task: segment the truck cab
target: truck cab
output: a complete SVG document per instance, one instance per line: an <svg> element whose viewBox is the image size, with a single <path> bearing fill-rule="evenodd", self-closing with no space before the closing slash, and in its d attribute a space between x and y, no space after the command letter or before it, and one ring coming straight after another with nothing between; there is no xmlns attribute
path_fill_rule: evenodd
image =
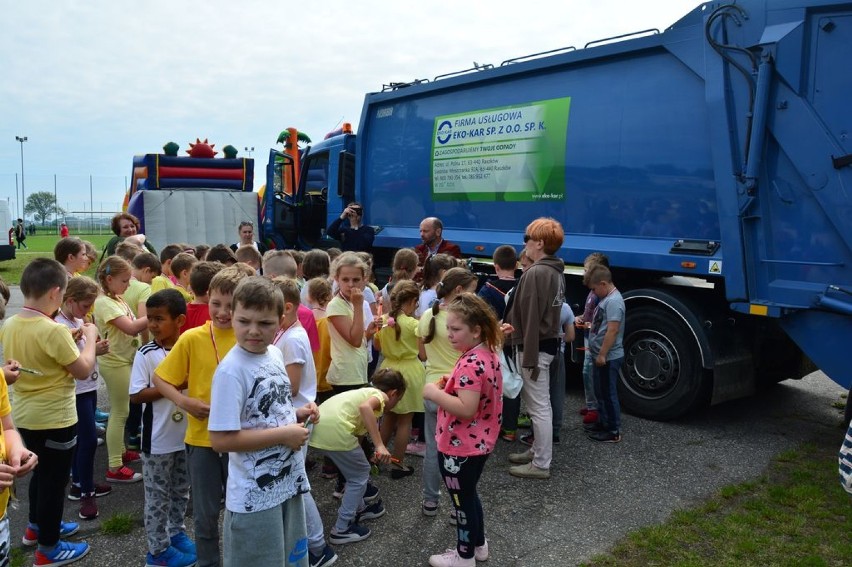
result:
<svg viewBox="0 0 852 567"><path fill-rule="evenodd" d="M292 248L299 249L326 248L340 244L326 237L326 229L330 219L340 215L346 205L355 198L355 134L343 133L298 150L298 159L291 153L270 149L267 169L267 192L264 196L261 225L262 237L273 242L276 248ZM369 218L368 209L365 213L365 221Z"/></svg>

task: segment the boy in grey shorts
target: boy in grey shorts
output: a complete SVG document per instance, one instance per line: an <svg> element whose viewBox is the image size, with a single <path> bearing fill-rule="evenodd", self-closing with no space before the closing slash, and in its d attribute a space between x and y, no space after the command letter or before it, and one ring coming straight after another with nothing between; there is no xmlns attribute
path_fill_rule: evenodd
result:
<svg viewBox="0 0 852 567"><path fill-rule="evenodd" d="M234 292L232 322L237 344L220 363L213 377L208 427L212 450L229 453L223 557L225 566L263 565L284 560L287 566L308 567L308 544L302 495L310 490L300 449L308 439L308 430L299 423L309 419L317 422L319 413L314 402L295 409L292 402L290 385L281 351L272 345L284 308L283 293L264 277L254 276L241 281Z"/></svg>

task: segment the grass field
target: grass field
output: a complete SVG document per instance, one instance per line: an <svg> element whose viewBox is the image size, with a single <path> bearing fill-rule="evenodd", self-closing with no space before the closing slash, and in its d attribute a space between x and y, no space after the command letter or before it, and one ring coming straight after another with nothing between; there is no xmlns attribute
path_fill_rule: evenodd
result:
<svg viewBox="0 0 852 567"><path fill-rule="evenodd" d="M39 257L53 258L53 248L60 238L55 235L38 235L27 237L25 242L29 248L17 250L15 259L0 263L0 277L10 285L18 285L24 268L33 259ZM75 235L82 239L91 242L99 252L113 235L111 233L100 235ZM95 268L91 268L87 275L93 276Z"/></svg>
<svg viewBox="0 0 852 567"><path fill-rule="evenodd" d="M837 455L842 437L840 430L835 438L822 440L781 454L773 462L765 475L755 481L726 487L702 505L673 513L667 523L634 531L608 553L594 558L584 565L595 567L606 566L642 567L652 565L701 566L715 565L758 566L779 565L836 566L849 565L852 552L852 495L847 494L839 485Z"/></svg>

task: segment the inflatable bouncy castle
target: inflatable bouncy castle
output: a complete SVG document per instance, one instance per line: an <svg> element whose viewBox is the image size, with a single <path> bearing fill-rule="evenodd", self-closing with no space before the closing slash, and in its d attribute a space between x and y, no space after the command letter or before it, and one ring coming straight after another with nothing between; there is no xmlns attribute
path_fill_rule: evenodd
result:
<svg viewBox="0 0 852 567"><path fill-rule="evenodd" d="M168 243L181 242L192 244L203 244L231 243L237 241L237 228L241 221L258 222L258 197L253 191L254 159L232 157L216 158L213 144L198 139L187 151L188 156L177 156L178 145L172 142L164 146L165 154L148 154L134 157L131 183L126 195L124 209L140 219L142 231L155 248L160 249ZM228 145L224 151L226 156L236 154L236 150Z"/></svg>

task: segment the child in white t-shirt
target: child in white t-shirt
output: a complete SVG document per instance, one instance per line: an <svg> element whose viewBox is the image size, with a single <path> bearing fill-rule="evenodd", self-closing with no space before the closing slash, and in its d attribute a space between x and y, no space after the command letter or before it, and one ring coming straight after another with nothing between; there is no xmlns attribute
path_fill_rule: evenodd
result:
<svg viewBox="0 0 852 567"><path fill-rule="evenodd" d="M284 314L281 320L281 326L272 344L282 351L287 375L290 381L293 403L296 407L315 402L317 393L317 373L308 335L298 320L298 308L300 304L300 291L294 279L278 277L272 280L284 296ZM310 556L310 565L327 565L336 560L337 555L325 540L322 521L318 509L310 491L303 494ZM306 460L308 447L306 443L302 448L302 455Z"/></svg>
<svg viewBox="0 0 852 567"><path fill-rule="evenodd" d="M291 389L281 351L272 345L284 311L283 295L270 281L259 275L243 279L234 291L232 319L237 344L220 363L213 378L208 426L212 450L229 453L224 530L224 566L267 565L271 557L284 558L287 565L308 566L308 544L302 495L310 490L301 449L309 437L309 430L298 422L318 421L319 413L314 402L295 409L292 402Z"/></svg>
<svg viewBox="0 0 852 567"><path fill-rule="evenodd" d="M78 516L84 519L94 519L99 515L96 498L108 495L112 490L110 485L95 483L93 474L95 454L98 443L95 419L99 377L97 362L92 372L86 379L75 381L77 417L77 442L72 463L72 481L68 496L69 500L79 500L81 505ZM70 277L64 296L63 303L54 320L66 326L71 330L77 346L81 351L85 346L85 340L80 331L99 293L97 283L86 276ZM109 348L108 341L102 340L96 343L96 355L106 354Z"/></svg>
<svg viewBox="0 0 852 567"><path fill-rule="evenodd" d="M145 495L144 520L148 546L147 565L191 566L197 562L197 553L195 545L186 534L184 520L189 499L190 483L184 440L186 429L185 414L170 400L162 396L152 382L157 367L177 341L186 317L186 300L177 289L165 289L152 294L146 301L148 328L153 340L137 350L132 368L129 389L130 400L134 403L144 403L142 439L143 477Z"/></svg>

